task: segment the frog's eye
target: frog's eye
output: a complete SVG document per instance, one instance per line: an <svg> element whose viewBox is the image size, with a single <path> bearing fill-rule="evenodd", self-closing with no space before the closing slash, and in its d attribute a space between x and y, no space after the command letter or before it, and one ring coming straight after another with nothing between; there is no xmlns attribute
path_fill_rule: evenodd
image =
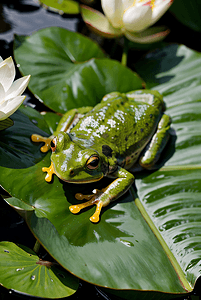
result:
<svg viewBox="0 0 201 300"><path fill-rule="evenodd" d="M99 162L100 160L98 156L91 156L88 160L86 165L88 169L92 170L96 169L99 165Z"/></svg>
<svg viewBox="0 0 201 300"><path fill-rule="evenodd" d="M55 152L56 150L57 143L57 139L55 137L51 142L50 144L52 152Z"/></svg>

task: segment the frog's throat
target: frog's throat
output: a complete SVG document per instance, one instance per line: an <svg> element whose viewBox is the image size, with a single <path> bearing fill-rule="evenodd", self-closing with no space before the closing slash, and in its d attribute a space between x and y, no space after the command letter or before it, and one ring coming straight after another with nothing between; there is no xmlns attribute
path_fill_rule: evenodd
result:
<svg viewBox="0 0 201 300"><path fill-rule="evenodd" d="M49 182L52 180L53 173L54 175L55 173L53 162L52 161L50 167L46 168L48 167L43 167L42 170L43 172L47 172L45 179L48 183Z"/></svg>
<svg viewBox="0 0 201 300"><path fill-rule="evenodd" d="M87 180L83 180L79 179L79 181L73 180L74 179L66 180L60 177L55 173L60 179L66 182L76 184L85 184L99 181L105 176L103 175L102 175L98 178L94 178L96 179L92 178Z"/></svg>
<svg viewBox="0 0 201 300"><path fill-rule="evenodd" d="M32 134L31 136L31 140L34 142L43 142L46 144L44 145L40 148L41 152L45 152L44 153L48 151L50 149L50 145L52 138L53 137L43 137L37 134Z"/></svg>

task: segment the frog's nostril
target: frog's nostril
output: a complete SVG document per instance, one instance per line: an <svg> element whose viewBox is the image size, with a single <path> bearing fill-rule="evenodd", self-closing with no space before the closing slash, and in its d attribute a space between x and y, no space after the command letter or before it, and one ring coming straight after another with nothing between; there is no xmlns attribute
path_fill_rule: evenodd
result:
<svg viewBox="0 0 201 300"><path fill-rule="evenodd" d="M73 169L70 169L70 176L73 176L74 174L74 173Z"/></svg>

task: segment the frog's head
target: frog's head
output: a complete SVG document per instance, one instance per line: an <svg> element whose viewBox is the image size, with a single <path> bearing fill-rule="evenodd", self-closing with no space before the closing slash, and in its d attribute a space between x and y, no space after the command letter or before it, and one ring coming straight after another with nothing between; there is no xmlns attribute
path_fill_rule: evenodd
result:
<svg viewBox="0 0 201 300"><path fill-rule="evenodd" d="M101 159L96 151L92 149L88 148L83 148L77 143L72 140L69 134L61 132L51 141L51 145L52 153L51 160L53 164L54 172L59 178L67 182L78 183L86 183L95 181L99 180L103 177L103 173L101 170Z"/></svg>

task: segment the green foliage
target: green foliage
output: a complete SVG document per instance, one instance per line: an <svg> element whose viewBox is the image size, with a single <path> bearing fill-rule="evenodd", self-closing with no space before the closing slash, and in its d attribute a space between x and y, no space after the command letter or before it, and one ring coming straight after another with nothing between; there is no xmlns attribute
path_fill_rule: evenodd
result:
<svg viewBox="0 0 201 300"><path fill-rule="evenodd" d="M193 285L201 270L200 260L201 240L201 225L200 220L201 213L201 185L200 181L201 175L201 161L200 148L201 140L200 136L201 104L201 79L200 74L201 55L183 46L173 45L152 53L144 60L138 63L137 68L140 74L146 81L149 87L155 88L164 95L164 99L167 105L167 113L172 117L173 125L175 132L175 146L173 143L171 148L167 149L164 155L168 155L172 152L172 156L160 170L137 182L138 193L140 198L144 198L143 202L146 210L152 217L154 223L167 243L172 252L184 271L189 281ZM157 70L150 74L150 70ZM162 64L160 58L163 57Z"/></svg>
<svg viewBox="0 0 201 300"><path fill-rule="evenodd" d="M25 247L19 246L9 242L0 242L0 262L1 260L0 275L1 284L8 289L10 289L26 294L39 297L52 298L60 298L67 297L75 293L78 287L78 280L67 272L55 264L45 261L40 260L38 256L31 250Z"/></svg>
<svg viewBox="0 0 201 300"><path fill-rule="evenodd" d="M61 14L65 13L68 14L78 14L79 12L79 3L75 1L71 0L40 0L40 3L44 5L44 7L48 7L49 9L60 13Z"/></svg>
<svg viewBox="0 0 201 300"><path fill-rule="evenodd" d="M29 87L34 94L41 99L44 103L55 111L63 113L72 108L86 106L92 106L99 102L105 94L114 91L126 92L136 88L137 89L142 87L142 80L134 73L129 69L122 66L119 62L104 58L104 54L97 44L82 35L68 31L62 28L52 27L41 30L26 38L19 37L15 43L16 48L14 52L16 61L20 66L20 71L24 74L32 74ZM20 41L23 42L19 47Z"/></svg>
<svg viewBox="0 0 201 300"><path fill-rule="evenodd" d="M147 87L156 89L163 94L167 105L167 113L172 117L173 126L172 136L158 165L158 171L135 174L137 193L132 189L117 201L104 209L99 224L91 224L88 218L92 215L93 207L75 216L69 210L70 205L76 203L74 196L77 191L86 194L96 188L105 187L109 180L102 180L94 184L76 185L62 182L55 175L52 183L45 182L42 167L50 165L50 153L41 155L40 146L29 141L31 134L36 133L48 135L55 129L55 123L59 120L52 113L42 117L39 113L24 108L12 115L14 126L0 132L1 140L7 141L7 152L3 151L3 143L0 158L0 183L13 197L7 199L8 204L26 212L26 221L34 234L53 257L66 269L75 275L94 284L111 289L121 290L121 297L141 297L151 297L155 299L168 299L190 293L201 270L200 262L201 240L201 201L200 128L201 55L182 46L172 45L150 54L136 66L141 76L147 83ZM58 75L49 71L58 65L61 70L66 61L73 72L73 77L68 87L71 92L67 100L61 97L62 112L69 108L96 104L106 92L118 90L127 92L141 87L142 82L136 74L116 62L103 58L103 54L96 47L96 54L102 58L91 60L89 55L87 63L77 58L80 54L78 48L72 46L77 40L73 38L68 45L69 52L57 49L59 35L68 36L63 30L53 28L49 31L41 31L26 39L15 51L17 61L21 66L21 71L38 77L42 81L32 81L30 86L34 94L43 95L44 104L55 109L58 104L54 102L59 93L59 81L64 70ZM46 93L48 73L50 73L50 86L52 95L49 99ZM34 48L34 39L41 47L38 53ZM54 34L54 39L45 38L45 33ZM48 46L54 50L47 56ZM29 60L31 73L26 66ZM13 165L8 164L12 156ZM78 44L81 38L77 34ZM73 63L71 57L76 58ZM112 72L108 69L113 66ZM92 69L93 73L88 72Z"/></svg>

